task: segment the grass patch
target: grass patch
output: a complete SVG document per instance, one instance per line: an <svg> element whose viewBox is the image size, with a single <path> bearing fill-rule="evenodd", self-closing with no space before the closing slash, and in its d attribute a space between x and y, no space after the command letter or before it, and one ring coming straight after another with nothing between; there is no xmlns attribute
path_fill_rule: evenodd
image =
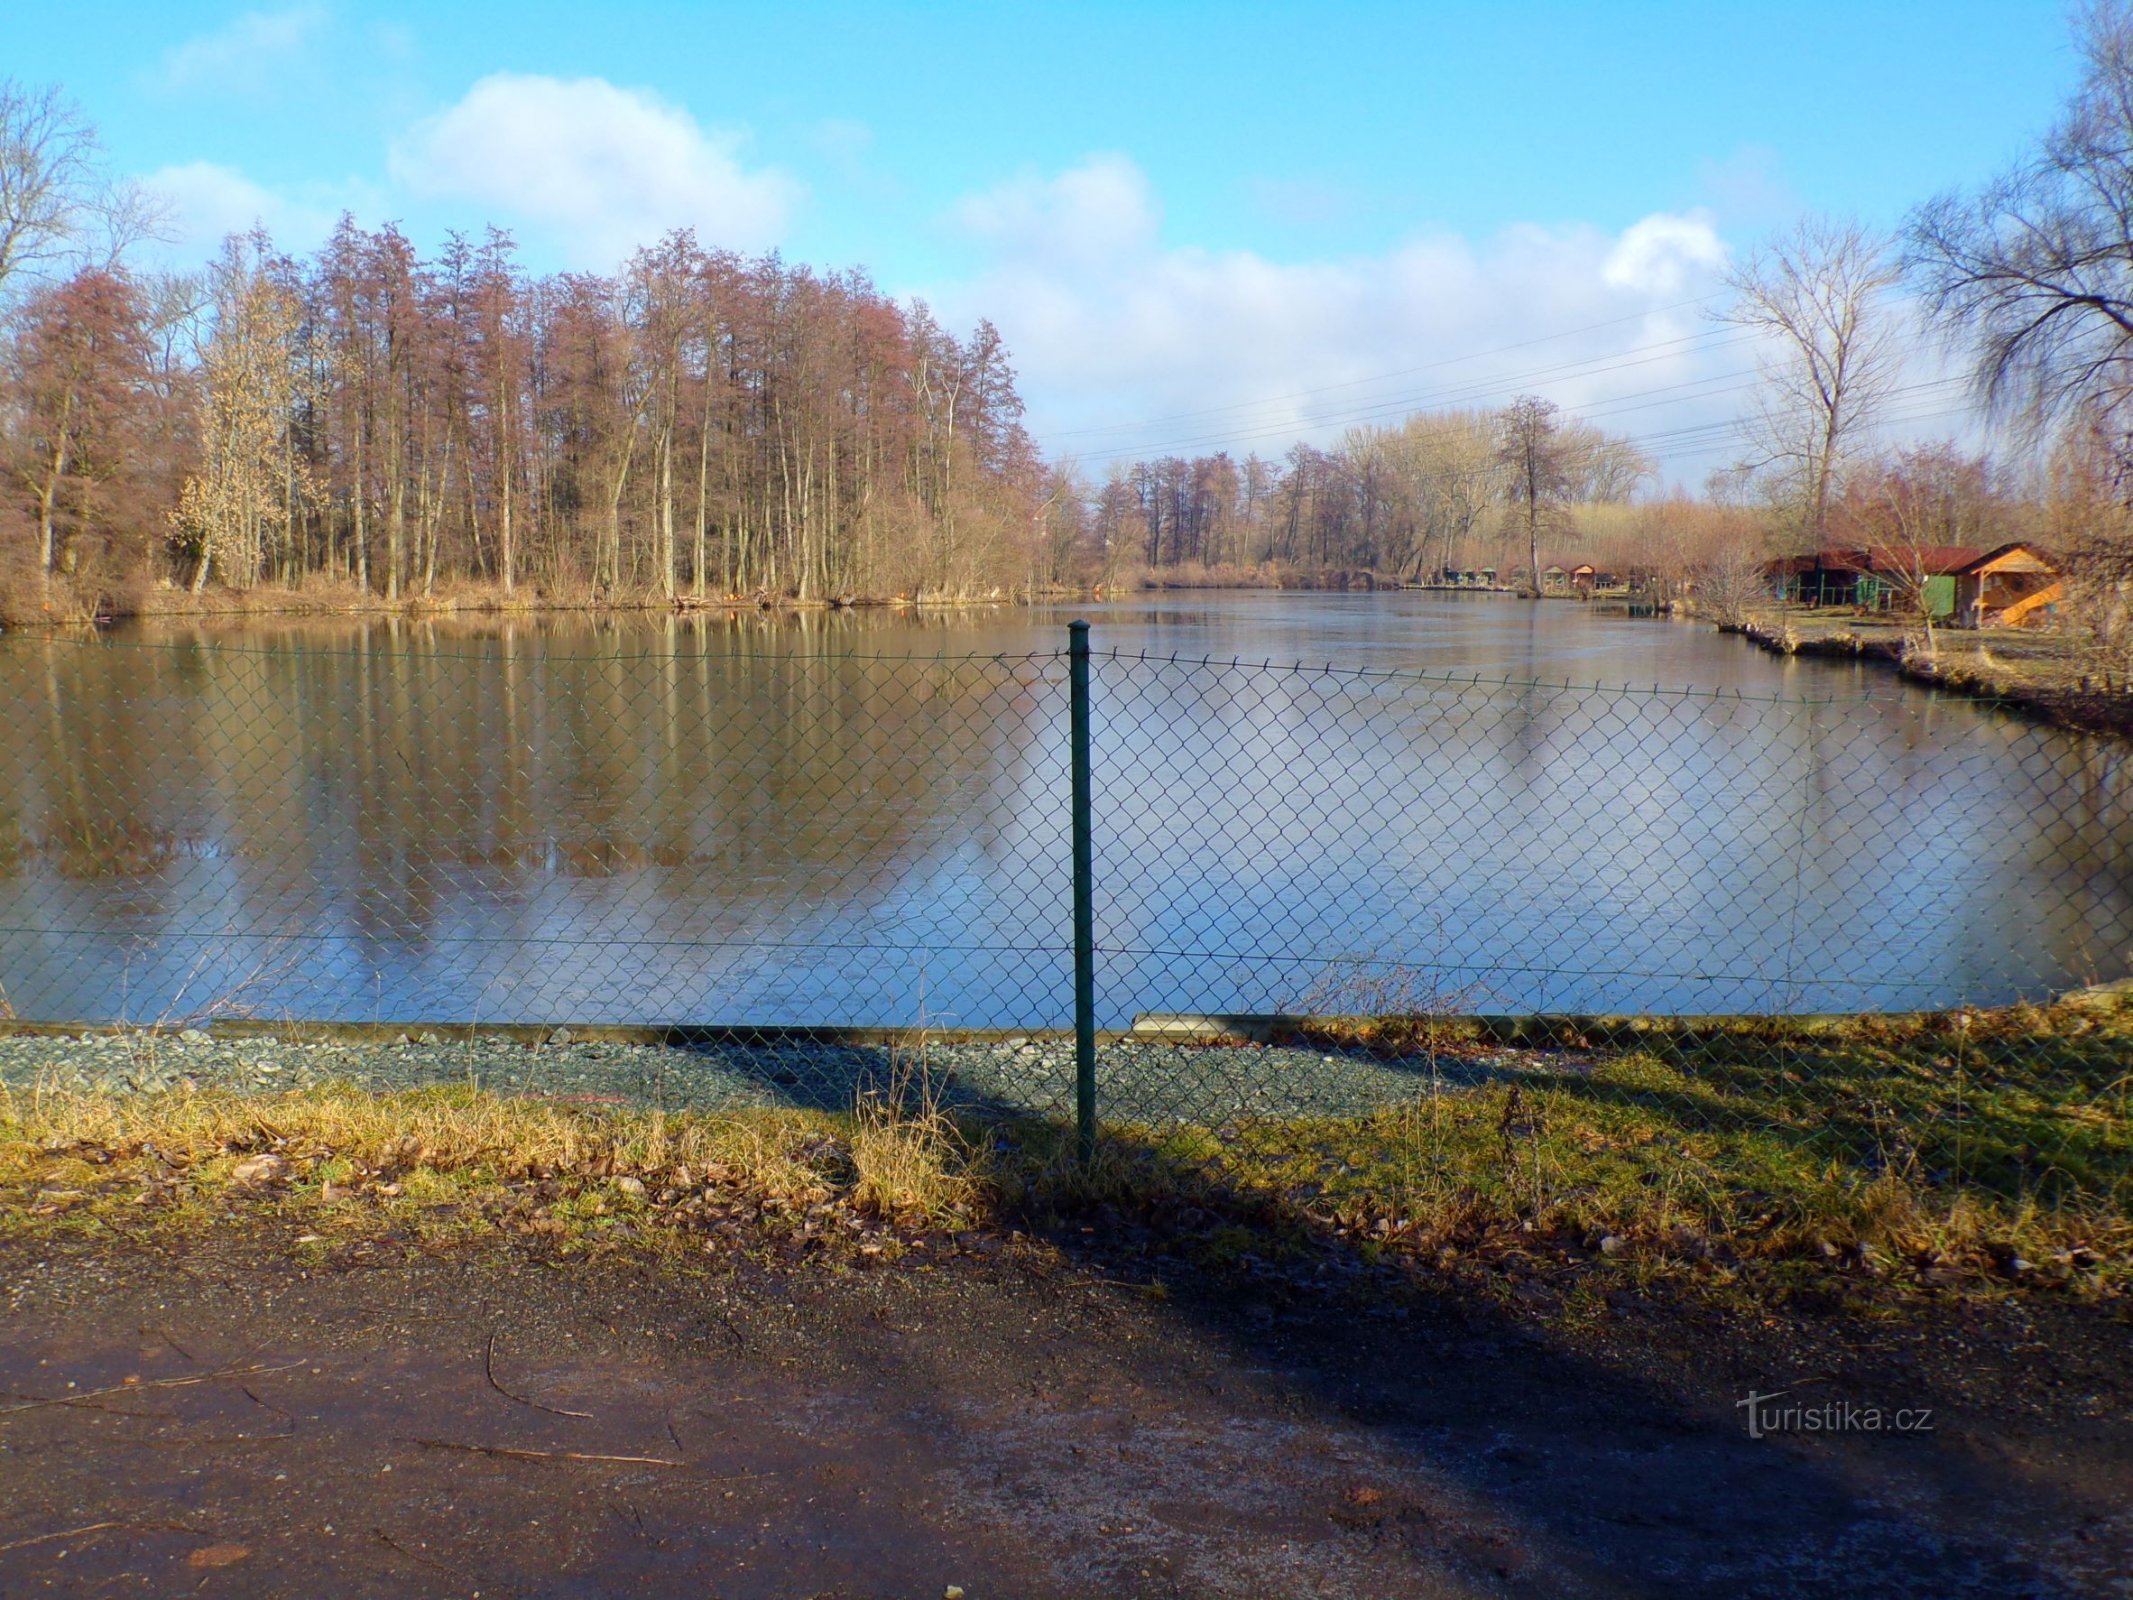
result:
<svg viewBox="0 0 2133 1600"><path fill-rule="evenodd" d="M1221 1130L1141 1128L1133 1140L1151 1170L1189 1175L1179 1187L1307 1220L1309 1230L1365 1242L1372 1251L1445 1264L1473 1253L1604 1255L1636 1268L1732 1276L1776 1263L1814 1263L1931 1286L2013 1282L2115 1293L2133 1279L2133 1017L2123 997L2085 1004L1807 1026L1743 1022L1670 1028L1603 1019L1565 1022L1553 1048L1524 1051L1480 1088L1457 1088L1431 1070L1486 1051L1487 1019L1370 1019L1313 1029L1314 1042L1403 1055L1423 1085L1409 1101L1363 1118L1244 1120Z"/></svg>
<svg viewBox="0 0 2133 1600"><path fill-rule="evenodd" d="M0 1093L0 1223L13 1229L209 1227L239 1207L272 1207L303 1223L320 1247L385 1229L424 1239L502 1229L570 1250L626 1243L635 1248L894 1255L929 1233L1017 1228L1249 1271L1510 1273L1581 1266L1630 1275L1683 1274L1749 1291L1802 1273L1836 1273L1904 1288L2052 1288L2108 1296L2133 1282L2133 1007L2124 997L2056 1007L1823 1025L1568 1023L1548 1047L1501 1051L1487 1071L1436 1069L1491 1052L1487 1020L1356 1023L1345 1042L1397 1057L1416 1074L1411 1097L1368 1116L1241 1119L1222 1126L1111 1127L1092 1166L1073 1160L1071 1130L1055 1124L973 1123L946 1111L925 1075L923 1049L902 1059L897 1079L844 1113L768 1109L713 1115L556 1103L457 1088L378 1094L340 1086L277 1095ZM1338 1049L1343 1028L1327 1024L1314 1037Z"/></svg>
<svg viewBox="0 0 2133 1600"><path fill-rule="evenodd" d="M456 1087L382 1094L331 1085L268 1097L178 1092L144 1095L0 1092L0 1223L12 1229L117 1226L184 1230L212 1225L234 1205L271 1206L330 1238L398 1228L426 1238L500 1229L570 1248L623 1239L670 1247L708 1238L734 1247L875 1250L911 1226L965 1226L983 1207L974 1146L964 1164L943 1130L881 1107L842 1117L804 1111L752 1111L717 1117L562 1105Z"/></svg>

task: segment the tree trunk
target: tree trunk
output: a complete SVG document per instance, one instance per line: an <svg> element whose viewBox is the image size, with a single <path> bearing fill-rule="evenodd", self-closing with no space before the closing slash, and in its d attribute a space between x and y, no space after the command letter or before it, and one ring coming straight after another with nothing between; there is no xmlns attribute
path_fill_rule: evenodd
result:
<svg viewBox="0 0 2133 1600"><path fill-rule="evenodd" d="M57 491L69 465L70 453L63 433L43 482L37 492L40 553L38 567L40 593L48 599L50 592L50 577L53 570L56 544L55 523L55 507Z"/></svg>
<svg viewBox="0 0 2133 1600"><path fill-rule="evenodd" d="M498 445L500 485L499 560L501 585L505 596L514 593L515 558L511 482L511 451L509 439L508 399L499 405L499 441Z"/></svg>
<svg viewBox="0 0 2133 1600"><path fill-rule="evenodd" d="M674 565L675 545L672 458L673 428L670 414L668 425L662 433L660 456L660 527L659 550L660 581L662 596L670 602L675 599Z"/></svg>
<svg viewBox="0 0 2133 1600"><path fill-rule="evenodd" d="M705 569L707 558L707 507L709 446L711 433L707 406L700 435L699 472L695 512L692 575L692 592L699 601L705 596Z"/></svg>

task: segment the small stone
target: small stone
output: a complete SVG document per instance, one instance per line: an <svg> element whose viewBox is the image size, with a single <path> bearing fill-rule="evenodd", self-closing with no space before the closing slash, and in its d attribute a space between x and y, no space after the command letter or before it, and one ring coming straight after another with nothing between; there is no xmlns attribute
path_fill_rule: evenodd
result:
<svg viewBox="0 0 2133 1600"><path fill-rule="evenodd" d="M965 1600L965 1591L958 1585L951 1584L944 1587L943 1600Z"/></svg>
<svg viewBox="0 0 2133 1600"><path fill-rule="evenodd" d="M1600 1240L1600 1250L1603 1255L1611 1257L1621 1255L1629 1249L1628 1241L1621 1236L1609 1234Z"/></svg>
<svg viewBox="0 0 2133 1600"><path fill-rule="evenodd" d="M550 1032L547 1042L552 1045L559 1046L568 1046L572 1041L572 1033L567 1027L559 1027Z"/></svg>
<svg viewBox="0 0 2133 1600"><path fill-rule="evenodd" d="M190 1046L204 1046L212 1043L211 1036L203 1030L196 1028L187 1028L180 1031L177 1036L178 1042Z"/></svg>
<svg viewBox="0 0 2133 1600"><path fill-rule="evenodd" d="M623 1175L615 1178L615 1186L620 1192L633 1198L642 1198L646 1192L646 1187L641 1179L633 1175Z"/></svg>
<svg viewBox="0 0 2133 1600"><path fill-rule="evenodd" d="M288 1175L288 1164L283 1157L273 1153L263 1153L240 1160L232 1170L233 1181L248 1187L262 1187L282 1180Z"/></svg>

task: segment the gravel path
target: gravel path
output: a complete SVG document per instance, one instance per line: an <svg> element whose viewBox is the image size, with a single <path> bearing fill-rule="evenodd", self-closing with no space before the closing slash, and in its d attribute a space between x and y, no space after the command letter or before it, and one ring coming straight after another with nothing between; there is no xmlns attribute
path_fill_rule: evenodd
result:
<svg viewBox="0 0 2133 1600"><path fill-rule="evenodd" d="M985 1042L929 1042L921 1056L885 1047L782 1042L657 1045L571 1040L564 1029L537 1043L497 1034L450 1040L422 1032L398 1042L297 1042L268 1038L220 1038L190 1029L172 1036L135 1033L0 1037L0 1087L149 1093L179 1087L255 1093L341 1082L382 1090L466 1083L499 1092L680 1110L782 1105L847 1110L863 1092L885 1092L920 1069L948 1103L980 1111L1054 1113L1072 1105L1072 1039L1040 1035ZM1427 1064L1291 1047L1128 1040L1099 1046L1098 1070L1103 1114L1112 1120L1220 1122L1253 1115L1354 1115L1414 1097L1429 1086ZM1440 1061L1441 1083L1466 1088L1496 1076L1495 1062Z"/></svg>

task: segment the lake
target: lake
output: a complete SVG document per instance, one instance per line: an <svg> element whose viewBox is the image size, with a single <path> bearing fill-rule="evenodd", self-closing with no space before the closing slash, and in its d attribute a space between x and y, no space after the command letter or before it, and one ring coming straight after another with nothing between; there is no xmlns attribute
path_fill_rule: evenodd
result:
<svg viewBox="0 0 2133 1600"><path fill-rule="evenodd" d="M1142 1011L1426 1006L1489 1010L1818 1011L1990 1004L2126 974L2133 937L2133 789L2122 744L2046 728L1852 664L1778 659L1707 628L1493 596L1193 593L1056 609L259 623L0 639L0 982L16 1015L47 1020L174 1019L223 1011L332 1020L614 1021L1054 1027L1070 1022L1066 620L1093 621L1100 1022L1116 1027Z"/></svg>

